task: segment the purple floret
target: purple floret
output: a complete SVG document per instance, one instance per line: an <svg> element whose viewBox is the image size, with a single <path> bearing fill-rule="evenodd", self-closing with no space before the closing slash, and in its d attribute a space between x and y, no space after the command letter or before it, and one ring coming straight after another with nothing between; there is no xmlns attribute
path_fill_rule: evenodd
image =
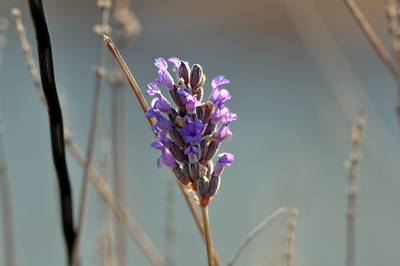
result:
<svg viewBox="0 0 400 266"><path fill-rule="evenodd" d="M185 143L190 144L199 144L201 141L202 136L201 135L204 128L204 125L198 120L195 121L189 120L188 124L183 128L180 131L181 134Z"/></svg>
<svg viewBox="0 0 400 266"><path fill-rule="evenodd" d="M216 165L214 169L213 176L219 177L222 173L223 169L227 166L231 166L235 159L234 155L230 153L222 153L217 156L217 161Z"/></svg>

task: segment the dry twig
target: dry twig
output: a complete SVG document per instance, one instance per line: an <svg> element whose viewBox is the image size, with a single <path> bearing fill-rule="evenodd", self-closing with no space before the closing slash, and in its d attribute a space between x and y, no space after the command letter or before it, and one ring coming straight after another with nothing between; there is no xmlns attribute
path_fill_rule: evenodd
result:
<svg viewBox="0 0 400 266"><path fill-rule="evenodd" d="M152 264L158 266L164 264L164 260L157 250L154 249L152 244L143 231L138 225L133 217L129 215L126 209L113 195L109 186L99 174L93 166L89 166L89 177L91 182L93 183L107 205L112 209L114 214L120 222L126 226L132 238L138 245L140 249ZM86 160L82 152L73 139L71 133L67 127L65 127L65 142L68 150L72 156L78 163L82 167L84 167ZM34 84L40 96L42 90L41 83L34 83ZM36 68L36 64L32 56L33 61L31 74L32 73L38 72ZM18 30L21 42L23 44L23 37ZM42 104L46 106L46 101L41 101ZM23 27L22 20L20 22L21 27ZM25 38L27 44L29 44Z"/></svg>
<svg viewBox="0 0 400 266"><path fill-rule="evenodd" d="M233 266L237 261L244 250L253 239L257 236L275 219L281 215L289 212L289 209L285 207L281 207L272 213L272 214L267 217L259 224L255 227L244 237L239 246L239 247L232 257L230 258L228 263L226 264L229 266Z"/></svg>
<svg viewBox="0 0 400 266"><path fill-rule="evenodd" d="M287 224L286 246L283 256L283 266L292 266L293 262L294 252L295 229L295 228L297 224L298 214L298 210L296 209L291 209L289 218Z"/></svg>
<svg viewBox="0 0 400 266"><path fill-rule="evenodd" d="M84 224L84 218L87 201L89 178L89 168L92 163L93 158L96 135L98 120L98 116L100 104L100 98L102 79L105 74L104 63L104 45L100 42L97 62L97 66L95 72L95 84L92 109L88 139L88 144L86 154L86 163L84 167L80 200L78 212L78 221L76 231L76 235L73 253L73 265L77 266L78 264L80 241ZM110 29L109 22L109 13L111 5L110 1L99 0L98 5L101 11L101 25L95 26L95 32L98 34L108 33Z"/></svg>
<svg viewBox="0 0 400 266"><path fill-rule="evenodd" d="M357 167L359 163L361 156L360 151L361 137L362 131L365 126L365 120L363 112L360 112L353 124L352 131L352 149L348 159L345 163L346 166L349 170L349 175L347 189L347 210L346 219L347 223L346 230L346 266L354 266L355 264L355 212L357 193Z"/></svg>

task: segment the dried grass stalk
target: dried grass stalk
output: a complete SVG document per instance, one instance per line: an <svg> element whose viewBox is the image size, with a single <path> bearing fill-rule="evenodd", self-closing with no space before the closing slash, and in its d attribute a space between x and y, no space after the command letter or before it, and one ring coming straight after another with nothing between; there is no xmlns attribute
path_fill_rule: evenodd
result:
<svg viewBox="0 0 400 266"><path fill-rule="evenodd" d="M352 149L348 159L345 163L345 165L349 170L349 175L347 189L347 202L346 225L346 266L355 266L355 249L356 245L355 236L355 213L357 194L357 168L361 157L360 148L362 136L362 131L365 126L365 120L363 112L360 112L354 121L352 129Z"/></svg>
<svg viewBox="0 0 400 266"><path fill-rule="evenodd" d="M267 228L268 225L274 220L281 215L289 212L289 209L285 207L281 207L265 218L261 223L256 226L244 237L239 246L239 247L232 257L228 260L227 266L231 266L235 265L239 258L242 253L251 241Z"/></svg>
<svg viewBox="0 0 400 266"><path fill-rule="evenodd" d="M73 265L78 266L79 261L78 260L79 256L80 242L84 223L86 204L87 206L87 198L89 186L89 168L92 163L94 153L94 149L97 129L99 108L100 106L101 86L103 78L105 74L104 63L105 60L104 45L100 42L98 50L97 66L95 72L95 84L92 109L88 139L88 144L86 154L86 163L84 166L82 184L78 214L78 221L76 229L76 234L73 253ZM101 25L95 26L94 30L98 34L108 33L110 31L109 20L109 14L111 5L110 1L99 0L98 5L101 11Z"/></svg>
<svg viewBox="0 0 400 266"><path fill-rule="evenodd" d="M113 195L109 186L94 167L90 165L89 170L89 177L91 182L93 183L107 205L112 209L114 214L120 222L126 226L131 237L138 245L140 249L152 264L158 266L163 265L164 261L163 257L160 254L154 247L142 229L138 225L133 217L129 215L126 209ZM73 157L82 168L85 164L86 160L81 150L73 139L68 127L65 127L65 139L66 147ZM31 65L33 70L30 74L37 72L37 65L32 56L33 62ZM42 94L42 88L40 83L34 83L38 93ZM23 41L23 37L18 30L21 42ZM46 106L46 101L41 100L42 104ZM21 22L21 26L23 27L22 20Z"/></svg>

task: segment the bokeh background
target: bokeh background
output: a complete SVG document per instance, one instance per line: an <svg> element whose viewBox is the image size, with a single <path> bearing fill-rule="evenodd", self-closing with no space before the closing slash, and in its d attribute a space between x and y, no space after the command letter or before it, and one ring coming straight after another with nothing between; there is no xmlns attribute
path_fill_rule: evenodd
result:
<svg viewBox="0 0 400 266"><path fill-rule="evenodd" d="M124 53L142 88L157 75L152 61L157 57L179 56L190 62L202 64L209 82L213 76L224 73L232 82L229 88L234 98L228 105L240 118L232 127L234 138L223 146L223 150L235 153L236 161L233 167L225 171L220 192L209 209L215 244L224 263L233 254L243 236L270 213L281 206L296 207L300 212L296 233L294 266L344 265L345 247L345 221L347 170L342 166L351 148L350 132L352 121L360 107L366 110L367 120L359 178L360 190L356 215L357 265L398 265L400 240L398 203L400 199L399 187L400 135L394 112L395 96L395 83L364 37L342 1L305 0L189 1L180 0L162 1L134 0L131 4L143 27L143 31ZM12 19L6 34L7 42L0 68L0 102L5 134L5 143L14 213L17 265L65 265L65 255L59 220L57 186L51 156L47 112L40 102L29 76ZM57 83L67 103L64 113L77 143L85 150L92 100L97 47L100 40L91 30L100 19L96 1L44 1L52 39ZM166 168L157 169L155 163L158 153L149 147L153 137L131 91L126 86L125 97L126 122L125 141L128 209L160 251L164 251L165 197L169 172ZM206 259L204 247L180 193L176 190L177 261L179 265L206 265ZM278 219L251 244L240 259L238 265L281 265L287 216ZM100 197L95 189L91 187L82 251L82 265L99 265L99 233L101 217ZM379 34L390 49L383 1L363 1L360 5ZM102 93L101 124L96 147L96 165L100 158L101 144L110 134L110 88L104 85ZM0 4L0 16L8 17L11 7L21 8L29 39L34 45L34 36L26 1L2 0ZM68 157L76 210L83 172L72 158ZM127 265L149 265L134 242L127 236ZM108 67L114 65L108 55Z"/></svg>

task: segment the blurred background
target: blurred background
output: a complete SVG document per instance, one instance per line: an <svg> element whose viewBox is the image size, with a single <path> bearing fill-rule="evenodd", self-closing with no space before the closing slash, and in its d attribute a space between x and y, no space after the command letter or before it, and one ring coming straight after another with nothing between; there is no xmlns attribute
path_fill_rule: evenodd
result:
<svg viewBox="0 0 400 266"><path fill-rule="evenodd" d="M351 149L351 124L359 109L366 110L367 123L362 146L363 153L359 175L359 194L356 213L356 247L357 265L398 265L400 240L399 223L399 190L400 134L394 111L396 93L394 81L369 44L342 1L305 0L189 1L180 0L162 1L133 0L130 4L142 25L142 32L123 52L142 89L157 76L153 58L176 56L203 66L207 79L208 89L212 77L221 74L231 80L230 90L233 97L228 107L240 117L232 126L234 138L221 148L236 155L235 165L225 171L220 191L209 208L214 241L222 260L225 264L248 231L281 205L300 209L296 231L294 266L343 265L345 260L346 188L348 173L343 164ZM8 17L10 24L5 34L7 43L0 68L0 104L9 173L15 236L16 265L65 265L65 254L59 219L58 190L52 161L47 112L41 104L28 72L10 11L12 7L19 7L36 57L36 47L27 1L0 1L0 17ZM64 116L78 145L86 150L94 83L94 70L100 38L93 32L93 25L99 23L100 15L96 1L44 1L53 47L56 81L65 102ZM155 167L158 152L150 148L153 136L131 90L125 85L125 132L124 144L127 208L161 253L165 250L165 210L170 170ZM205 249L178 187L174 187L176 201L174 206L178 265L206 265ZM239 260L238 265L281 265L287 217L282 215L252 243ZM91 184L82 247L82 265L99 265L99 233L101 229L102 209L101 198ZM106 83L102 89L100 124L95 146L95 165L100 166L102 144L110 138L111 116L111 89ZM359 4L390 50L384 1L363 1ZM68 156L75 207L77 211L83 170ZM127 265L148 265L147 261L128 234L126 240ZM115 65L107 52L107 68Z"/></svg>

